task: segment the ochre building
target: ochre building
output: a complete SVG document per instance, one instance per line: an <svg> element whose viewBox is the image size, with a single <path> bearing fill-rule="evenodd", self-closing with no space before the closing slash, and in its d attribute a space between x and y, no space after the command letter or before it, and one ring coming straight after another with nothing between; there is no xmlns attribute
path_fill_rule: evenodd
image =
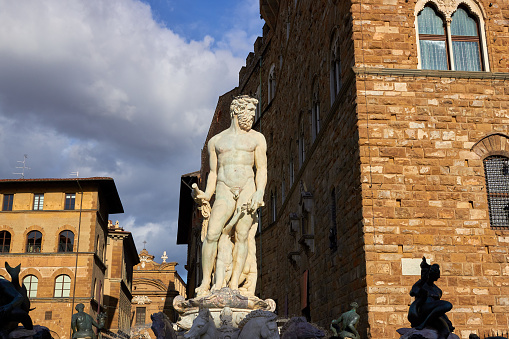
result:
<svg viewBox="0 0 509 339"><path fill-rule="evenodd" d="M139 262L132 235L115 227L108 229L108 218L110 214L123 213L123 208L113 179L100 177L72 179L32 179L0 180L0 275L4 278L11 279L4 267L5 261L12 267L21 264L20 282L26 286L33 310L30 314L34 324L48 327L54 339L70 338L71 330L70 324L75 305L83 302L86 312L95 318L98 312L107 312L106 328L116 333L120 330L128 333L130 328L132 267Z"/></svg>
<svg viewBox="0 0 509 339"><path fill-rule="evenodd" d="M178 321L178 315L173 308L173 299L178 295L186 296L186 285L176 270L177 262L165 262L168 258L165 251L161 258L163 263L157 263L152 255L144 248L139 254L139 263L134 267L133 274L133 290L131 324L131 338L135 338L156 339L155 335L151 328L152 322L151 315L155 313L162 312L173 322Z"/></svg>
<svg viewBox="0 0 509 339"><path fill-rule="evenodd" d="M260 0L260 14L265 21L263 36L258 38L239 75L239 86L219 99L207 139L229 126L228 100L238 94L249 94L260 99L254 128L265 135L268 145L268 180L257 243L259 297L276 299L280 316L302 315L326 328L355 300L359 305L361 338L399 338L396 328L409 327L407 312L412 299L409 295L410 287L419 279L419 263L422 255L441 266L442 276L437 284L443 291L443 298L455 305L449 315L460 338L468 338L469 333L508 329L509 301L509 89L509 5L508 1L462 0ZM195 256L199 251L200 222L188 223L199 231L178 230L192 244L189 263L200 266ZM208 160L203 156L201 174L195 178L205 188ZM192 216L195 206L188 205L187 213Z"/></svg>

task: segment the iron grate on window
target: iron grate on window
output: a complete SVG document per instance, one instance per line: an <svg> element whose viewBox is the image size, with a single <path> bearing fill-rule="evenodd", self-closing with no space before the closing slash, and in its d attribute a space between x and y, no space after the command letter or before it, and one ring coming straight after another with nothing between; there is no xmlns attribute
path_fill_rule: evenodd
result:
<svg viewBox="0 0 509 339"><path fill-rule="evenodd" d="M491 227L497 229L509 229L509 158L498 156L492 156L484 159L484 164L489 211Z"/></svg>

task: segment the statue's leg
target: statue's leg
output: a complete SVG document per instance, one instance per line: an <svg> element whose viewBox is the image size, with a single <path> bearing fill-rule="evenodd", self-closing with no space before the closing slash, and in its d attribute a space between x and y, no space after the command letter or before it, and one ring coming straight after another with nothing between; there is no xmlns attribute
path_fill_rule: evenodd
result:
<svg viewBox="0 0 509 339"><path fill-rule="evenodd" d="M425 319L420 325L415 327L417 330L421 330L425 328L426 324L432 319L438 318L445 315L445 313L451 310L453 305L449 302L445 301L438 301L428 305L427 303L422 307L431 308L431 310L428 315Z"/></svg>
<svg viewBox="0 0 509 339"><path fill-rule="evenodd" d="M235 230L235 244L233 258L233 263L232 276L230 282L230 288L233 290L238 290L239 281L245 265L248 253L248 240L249 232L253 223L253 217L249 214L245 214L242 218L238 220ZM255 191L255 187L254 182L249 182L243 189L240 194L237 203L237 207L247 203Z"/></svg>
<svg viewBox="0 0 509 339"><path fill-rule="evenodd" d="M205 294L209 291L210 287L212 271L216 260L217 254L218 241L224 226L233 213L235 206L235 202L231 193L225 184L218 183L216 190L216 199L212 208L208 228L206 237L203 243L202 252L202 261L203 279L201 285L196 290L198 296L201 296Z"/></svg>
<svg viewBox="0 0 509 339"><path fill-rule="evenodd" d="M10 317L12 320L20 322L24 327L25 329L32 330L33 328L33 323L28 313L21 309L17 308L14 308L12 312Z"/></svg>

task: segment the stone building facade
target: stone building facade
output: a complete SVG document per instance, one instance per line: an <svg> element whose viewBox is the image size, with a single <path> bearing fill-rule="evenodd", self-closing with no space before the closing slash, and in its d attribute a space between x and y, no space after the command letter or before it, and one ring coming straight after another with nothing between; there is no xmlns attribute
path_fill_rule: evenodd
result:
<svg viewBox="0 0 509 339"><path fill-rule="evenodd" d="M454 305L450 317L460 338L468 338L469 333L508 328L509 303L509 206L509 93L508 89L509 5L508 1L464 0L260 0L260 12L266 24L239 74L239 85L233 92L258 97L260 102L254 128L265 135L268 145L268 178L260 232L257 237L258 273L258 295L277 299L279 316L303 315L325 327L355 300L359 305L361 337L366 338L397 338L396 328L409 326L406 316L411 299L409 290L419 277L418 264L423 255L442 267L442 277L437 283L444 293L443 298ZM229 117L218 116L219 103L211 126L212 136L229 125ZM202 161L201 186L205 187L207 160Z"/></svg>
<svg viewBox="0 0 509 339"><path fill-rule="evenodd" d="M4 268L4 261L13 267L21 264L20 282L26 286L33 310L30 314L34 323L48 327L54 339L70 338L71 331L70 324L72 315L75 311L75 305L82 302L85 306L85 312L96 318L98 310L109 313L106 323L108 329L117 330L121 328L128 331L124 324L118 325L117 314L130 314L130 286L128 282L132 279L132 268L138 261L132 237L129 232L124 232L124 240L115 240L114 232L118 234L119 230L108 231L108 218L110 214L123 213L123 208L113 178L98 178L60 179L32 179L0 180L0 258L1 262L0 275L10 281L10 277ZM110 300L128 298L127 308L117 305L112 313ZM117 270L125 270L124 279L117 279ZM115 285L124 285L121 292Z"/></svg>
<svg viewBox="0 0 509 339"><path fill-rule="evenodd" d="M180 295L186 297L186 285L176 270L177 262L165 262L168 258L164 252L162 257L163 263L157 263L152 255L144 248L139 254L139 263L134 267L133 284L133 291L131 321L131 338L150 338L155 339L155 335L150 328L152 323L151 319L151 315L155 313L162 312L167 315L171 322L177 322L178 316L173 307L173 300L175 296Z"/></svg>

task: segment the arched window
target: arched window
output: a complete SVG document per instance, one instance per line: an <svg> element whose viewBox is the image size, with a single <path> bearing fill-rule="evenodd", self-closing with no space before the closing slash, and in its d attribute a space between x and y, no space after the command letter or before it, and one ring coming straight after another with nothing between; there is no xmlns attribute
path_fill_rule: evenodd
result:
<svg viewBox="0 0 509 339"><path fill-rule="evenodd" d="M417 14L418 47L420 60L420 69L445 70L472 71L482 71L488 69L488 64L482 60L488 55L482 50L486 48L481 39L482 30L480 23L483 20L475 8L473 14L465 5L460 5L450 16L446 17L440 13L451 13L443 10L441 3L435 4L428 2Z"/></svg>
<svg viewBox="0 0 509 339"><path fill-rule="evenodd" d="M332 188L331 192L330 193L330 211L331 225L329 231L329 248L334 252L337 248L337 228L336 197L336 193L335 188Z"/></svg>
<svg viewBox="0 0 509 339"><path fill-rule="evenodd" d="M0 231L0 253L9 253L10 251L11 236L10 232L3 230L5 231Z"/></svg>
<svg viewBox="0 0 509 339"><path fill-rule="evenodd" d="M304 163L305 159L305 145L304 124L304 114L301 114L301 116L299 120L299 125L298 146L298 154L299 168L301 168Z"/></svg>
<svg viewBox="0 0 509 339"><path fill-rule="evenodd" d="M70 293L71 283L71 278L67 275L59 275L55 280L55 284L54 297L69 297Z"/></svg>
<svg viewBox="0 0 509 339"><path fill-rule="evenodd" d="M28 275L23 278L23 283L26 288L27 292L27 296L30 298L34 298L37 297L38 279L36 276L32 275Z"/></svg>
<svg viewBox="0 0 509 339"><path fill-rule="evenodd" d="M448 62L448 51L446 42L447 40L444 22L443 18L440 17L435 9L430 6L426 6L417 16L418 25L419 41L421 60L421 68L426 69L445 70L449 69Z"/></svg>
<svg viewBox="0 0 509 339"><path fill-rule="evenodd" d="M479 30L477 20L464 9L460 6L452 16L451 29L452 43L454 59L455 70L466 71L482 71L482 65L481 60Z"/></svg>
<svg viewBox="0 0 509 339"><path fill-rule="evenodd" d="M27 238L26 252L29 253L37 253L41 252L42 242L42 233L38 231L32 231L28 233Z"/></svg>
<svg viewBox="0 0 509 339"><path fill-rule="evenodd" d="M256 96L256 97L258 100L258 102L256 106L255 117L255 122L260 118L261 114L261 85L259 85L257 89Z"/></svg>
<svg viewBox="0 0 509 339"><path fill-rule="evenodd" d="M314 88L312 96L312 110L311 108L312 116L311 133L313 143L316 138L317 137L320 130L320 103L317 83L315 82Z"/></svg>
<svg viewBox="0 0 509 339"><path fill-rule="evenodd" d="M499 229L509 229L509 158L501 156L495 155L484 158L484 166L486 183L487 197L489 208L490 223L492 228Z"/></svg>
<svg viewBox="0 0 509 339"><path fill-rule="evenodd" d="M74 238L74 234L72 231L67 230L63 231L59 234L59 239L58 252L73 252Z"/></svg>
<svg viewBox="0 0 509 339"><path fill-rule="evenodd" d="M284 167L283 168L282 178L281 187L281 193L282 201L281 199L282 204L284 203L286 196L286 186L285 182Z"/></svg>
<svg viewBox="0 0 509 339"><path fill-rule="evenodd" d="M336 32L333 36L331 45L330 58L330 82L331 102L331 106L335 101L338 94L342 86L341 71L340 51L339 44L340 43L339 39L339 35L336 30Z"/></svg>
<svg viewBox="0 0 509 339"><path fill-rule="evenodd" d="M290 189L293 184L295 179L294 168L294 158L292 154L290 154L289 163L289 188L290 186ZM290 141L290 145L292 142L293 141ZM291 153L291 149L290 147L290 151Z"/></svg>
<svg viewBox="0 0 509 339"><path fill-rule="evenodd" d="M270 103L275 96L276 88L276 82L275 65L273 64L270 69L269 73L268 84L268 102Z"/></svg>
<svg viewBox="0 0 509 339"><path fill-rule="evenodd" d="M277 213L277 193L271 192L271 222L275 222L276 221Z"/></svg>

